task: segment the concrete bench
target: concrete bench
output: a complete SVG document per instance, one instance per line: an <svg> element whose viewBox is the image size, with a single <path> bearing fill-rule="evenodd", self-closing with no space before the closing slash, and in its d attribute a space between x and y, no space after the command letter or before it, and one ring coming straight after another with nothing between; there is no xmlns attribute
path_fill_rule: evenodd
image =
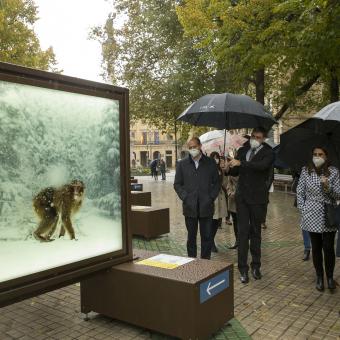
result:
<svg viewBox="0 0 340 340"><path fill-rule="evenodd" d="M132 191L131 194L131 205L136 206L151 206L151 192L146 192Z"/></svg>
<svg viewBox="0 0 340 340"><path fill-rule="evenodd" d="M291 175L279 174L274 174L274 181L273 183L274 187L279 188L284 188L284 191L287 192L289 187L289 191L291 191L293 181L293 177Z"/></svg>
<svg viewBox="0 0 340 340"><path fill-rule="evenodd" d="M156 208L141 206L131 206L131 224L132 234L145 237L147 239L158 237L162 235L170 232L170 227L169 208Z"/></svg>

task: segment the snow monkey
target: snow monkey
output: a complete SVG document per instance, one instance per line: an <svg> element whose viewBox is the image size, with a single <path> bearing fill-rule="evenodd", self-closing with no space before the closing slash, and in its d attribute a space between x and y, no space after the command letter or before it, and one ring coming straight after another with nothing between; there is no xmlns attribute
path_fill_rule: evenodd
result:
<svg viewBox="0 0 340 340"><path fill-rule="evenodd" d="M74 180L69 184L67 184L59 188L48 187L39 192L33 199L33 207L40 220L38 228L33 232L33 236L38 240L45 242L52 241L51 237L54 233L57 227L59 217L61 217L62 224L59 236L60 237L65 235L65 228L69 234L71 239L75 239L75 232L72 225L71 216L79 210L83 202L85 186L83 182L79 180Z"/></svg>

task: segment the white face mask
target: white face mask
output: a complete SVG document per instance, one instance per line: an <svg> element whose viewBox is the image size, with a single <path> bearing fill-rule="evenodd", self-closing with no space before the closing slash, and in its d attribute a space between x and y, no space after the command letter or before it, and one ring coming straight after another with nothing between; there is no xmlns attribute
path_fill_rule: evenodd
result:
<svg viewBox="0 0 340 340"><path fill-rule="evenodd" d="M262 144L259 142L255 139L251 138L250 141L250 145L252 149L255 149L257 148Z"/></svg>
<svg viewBox="0 0 340 340"><path fill-rule="evenodd" d="M200 150L198 149L189 149L189 151L190 155L194 158L198 156L200 154Z"/></svg>
<svg viewBox="0 0 340 340"><path fill-rule="evenodd" d="M315 156L313 158L313 162L314 164L317 168L322 166L325 162L325 159L321 157Z"/></svg>

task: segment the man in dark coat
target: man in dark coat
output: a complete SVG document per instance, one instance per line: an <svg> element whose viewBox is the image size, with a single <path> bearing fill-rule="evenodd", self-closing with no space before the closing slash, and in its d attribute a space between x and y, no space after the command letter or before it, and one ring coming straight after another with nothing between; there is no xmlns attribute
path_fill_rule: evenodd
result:
<svg viewBox="0 0 340 340"><path fill-rule="evenodd" d="M151 175L155 180L158 180L158 170L157 172L158 159L155 159L150 163Z"/></svg>
<svg viewBox="0 0 340 340"><path fill-rule="evenodd" d="M196 240L198 228L198 222L200 227L201 243L201 258L210 259L211 255L211 248L212 244L211 239L212 220L214 212L214 202L218 195L221 188L221 184L216 162L203 154L202 154L200 141L196 136L188 142L189 156L179 161L176 168L176 172L174 184L174 188L179 197L183 202L183 214L185 218L186 227L188 232L187 247L188 257L197 257L197 247Z"/></svg>
<svg viewBox="0 0 340 340"><path fill-rule="evenodd" d="M229 174L235 176L239 176L238 184L235 196L237 212L239 233L238 238L239 245L238 250L238 268L240 272L240 279L242 283L249 283L249 278L248 273L249 267L247 262L249 246L252 257L251 269L252 274L255 279L261 279L262 276L260 271L261 263L261 224L263 220L268 199L268 181L269 173L272 169L274 158L272 148L264 142L266 135L266 131L262 128L255 128L252 133L249 143L238 150L237 157L229 162L228 165L230 167Z"/></svg>

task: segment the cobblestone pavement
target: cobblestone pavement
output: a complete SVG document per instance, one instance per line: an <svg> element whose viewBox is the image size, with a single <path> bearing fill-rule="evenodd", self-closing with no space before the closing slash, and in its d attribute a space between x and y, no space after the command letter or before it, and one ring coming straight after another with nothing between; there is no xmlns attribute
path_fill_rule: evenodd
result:
<svg viewBox="0 0 340 340"><path fill-rule="evenodd" d="M262 265L263 279L258 281L251 280L246 286L239 283L238 275L235 275L235 319L212 337L216 339L246 339L250 336L254 339L340 339L340 288L333 294L326 290L323 294L315 290L315 277L312 262L302 262L303 248L302 238L298 225L299 217L293 205L293 198L290 194L272 193L267 219L268 229L263 230L262 257ZM0 309L0 339L162 339L170 339L164 336L92 313L88 322L83 321L80 311L79 283ZM152 191L152 201L154 207L170 207L171 233L156 240L146 241L140 238L134 239L134 247L159 251L172 254L185 255L186 232L180 204L172 188L173 176L171 173L166 182L155 182L148 178L139 178L140 182L144 184L144 191ZM213 259L221 259L237 263L236 251L227 248L234 240L232 227L223 223L217 234L218 253L213 255ZM340 282L340 274L339 263L336 263L335 279Z"/></svg>

